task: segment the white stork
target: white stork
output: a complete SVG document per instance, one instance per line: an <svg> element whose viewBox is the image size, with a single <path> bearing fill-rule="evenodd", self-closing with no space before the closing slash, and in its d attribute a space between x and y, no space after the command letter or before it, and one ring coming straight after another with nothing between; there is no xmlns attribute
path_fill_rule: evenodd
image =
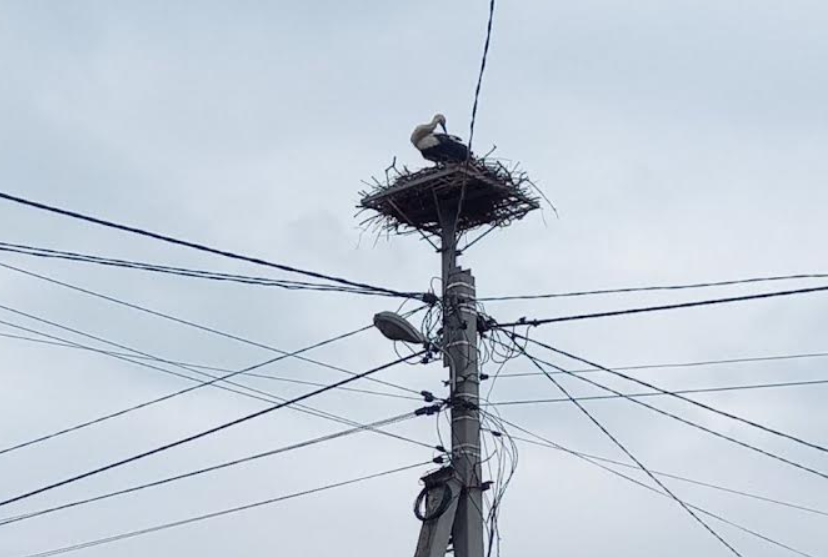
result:
<svg viewBox="0 0 828 557"><path fill-rule="evenodd" d="M438 125L446 132L446 118L441 114L436 114L429 123L420 125L415 128L411 136L411 142L421 153L425 159L438 163L453 162L465 162L469 155L469 151L460 138L444 133L434 133Z"/></svg>

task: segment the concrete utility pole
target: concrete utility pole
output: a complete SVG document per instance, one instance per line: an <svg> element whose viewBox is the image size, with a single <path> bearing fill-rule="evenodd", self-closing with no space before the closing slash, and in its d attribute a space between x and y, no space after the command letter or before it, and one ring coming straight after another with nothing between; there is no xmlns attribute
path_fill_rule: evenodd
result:
<svg viewBox="0 0 828 557"><path fill-rule="evenodd" d="M452 462L460 488L452 532L454 552L457 557L484 557L484 529L485 515L483 507L482 487L479 397L480 378L477 347L478 338L474 279L470 271L459 268L457 264L457 238L455 226L456 207L447 206L440 213L447 216L442 223L442 245L443 320L445 357L444 364L450 368L451 430L451 446Z"/></svg>
<svg viewBox="0 0 828 557"><path fill-rule="evenodd" d="M452 544L455 557L484 557L486 515L483 505L484 484L481 467L481 413L479 405L480 373L478 365L478 313L476 307L475 281L470 271L458 267L458 236L477 228L504 226L539 208L539 202L527 192L528 178L522 173L508 170L502 164L473 158L462 162L441 164L414 172L396 169L394 164L386 170L386 184L376 182L377 188L363 197L359 207L377 213L364 222L378 224L390 233L403 233L407 230L417 230L436 248L429 236L439 238L442 261L442 298L443 320L442 348L444 365L450 369L449 409L451 413L451 431L450 464L423 477L424 488L416 500L415 513L422 523L415 557L444 557Z"/></svg>

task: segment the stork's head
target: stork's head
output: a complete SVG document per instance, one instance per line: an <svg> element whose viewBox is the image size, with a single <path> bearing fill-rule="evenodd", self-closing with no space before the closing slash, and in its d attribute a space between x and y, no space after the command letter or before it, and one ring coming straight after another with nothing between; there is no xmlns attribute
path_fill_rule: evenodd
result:
<svg viewBox="0 0 828 557"><path fill-rule="evenodd" d="M439 114L435 114L432 120L432 125L436 126L438 123L443 130L447 134L446 125L446 119L444 115L437 113Z"/></svg>

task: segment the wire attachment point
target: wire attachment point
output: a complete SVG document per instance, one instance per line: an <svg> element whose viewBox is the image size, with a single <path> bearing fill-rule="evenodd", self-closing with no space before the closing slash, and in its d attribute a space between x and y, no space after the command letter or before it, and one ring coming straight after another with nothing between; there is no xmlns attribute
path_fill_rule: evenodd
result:
<svg viewBox="0 0 828 557"><path fill-rule="evenodd" d="M434 405L423 407L415 410L414 414L417 416L428 416L436 414L440 412L441 408L441 404L434 404Z"/></svg>

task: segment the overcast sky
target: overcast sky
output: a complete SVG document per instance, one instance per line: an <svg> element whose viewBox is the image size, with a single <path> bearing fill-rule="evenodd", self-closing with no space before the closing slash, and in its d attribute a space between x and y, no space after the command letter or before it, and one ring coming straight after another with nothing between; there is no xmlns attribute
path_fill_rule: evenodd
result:
<svg viewBox="0 0 828 557"><path fill-rule="evenodd" d="M447 115L449 131L466 138L489 2L319 2L182 2L3 1L0 12L0 190L231 250L392 288L423 291L439 271L439 256L416 236L381 238L362 233L354 216L363 180L381 174L393 157L413 168L424 163L407 141L412 128L438 111ZM818 1L718 0L545 2L499 2L475 138L476 150L521 163L560 210L536 213L479 243L462 260L475 271L480 296L523 294L827 271L828 5ZM503 555L724 556L728 552L674 503L564 453L522 444L519 470L502 506ZM428 460L432 451L373 433L363 433L242 466L0 528L0 556L18 557ZM161 555L413 555L419 524L411 511L422 469L79 552L94 557ZM337 293L291 292L5 255L1 262L289 351L367 325L376 311L397 309L399 301ZM617 366L828 351L825 293L751 303L554 325L535 330L536 337L604 364ZM185 388L185 380L94 353L0 337L0 449ZM206 388L71 434L0 456L0 495L3 499L258 410L265 403L217 389ZM828 482L622 401L588 402L588 408L648 467L828 511ZM0 269L0 304L164 358L234 369L272 357L268 351L176 324L5 269ZM160 455L0 509L0 518L71 501L340 430L344 426L288 409ZM0 241L229 272L295 278L1 202ZM828 555L827 517L668 480L668 485L687 501L813 556ZM694 395L695 399L823 445L828 444L826 385ZM827 379L824 358L640 371L635 375L669 389ZM486 308L498 320L551 316L784 288L790 283L703 291L494 303ZM504 418L571 448L618 459L625 458L576 408L561 403L503 407ZM828 471L828 456L676 401L651 398L653 404L821 471ZM373 421L414 410L417 402L338 391L311 401L313 406L354 420ZM322 361L360 371L396 358L392 345L373 330L312 353ZM499 380L492 401L560 397L548 380L531 377ZM444 368L436 365L387 369L382 379L443 394ZM712 519L710 524L746 557L793 554ZM329 384L343 374L298 361L283 361L262 372ZM102 348L98 343L0 308L2 321ZM433 417L390 428L430 444L439 443ZM246 385L292 397L311 388L249 377ZM597 374L593 378L631 393L642 389ZM508 363L508 373L534 370L521 359ZM0 323L0 333L38 336ZM562 366L583 366L539 351ZM573 393L597 394L570 380Z"/></svg>

